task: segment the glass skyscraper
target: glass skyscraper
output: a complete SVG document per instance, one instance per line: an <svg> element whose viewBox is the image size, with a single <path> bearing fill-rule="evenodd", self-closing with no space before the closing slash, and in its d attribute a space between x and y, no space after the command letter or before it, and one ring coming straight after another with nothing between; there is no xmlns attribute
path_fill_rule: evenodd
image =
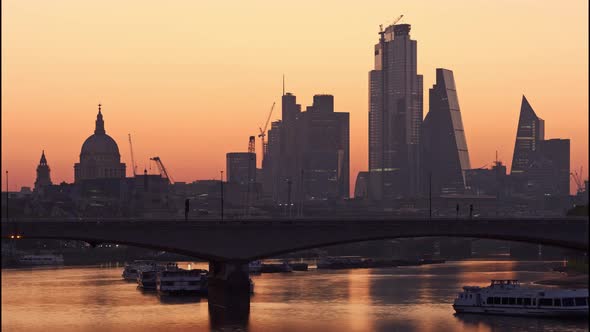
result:
<svg viewBox="0 0 590 332"><path fill-rule="evenodd" d="M423 77L417 74L417 42L410 39L410 24L399 24L389 26L380 33L379 43L375 45L375 68L369 72L369 167L370 177L369 199L384 201L400 197L416 195L419 191L420 166L419 161L419 148L420 132L423 116Z"/></svg>
<svg viewBox="0 0 590 332"><path fill-rule="evenodd" d="M442 194L463 193L466 186L465 171L471 169L465 134L463 126L453 72L446 69L436 68L436 83L429 91L429 111L424 121L422 129L422 163L424 171L423 175L424 181L422 181L424 192L428 192L430 183L433 193Z"/></svg>
<svg viewBox="0 0 590 332"><path fill-rule="evenodd" d="M538 153L539 146L541 141L544 140L544 120L538 117L533 109L524 95L523 95L517 131L513 158L511 170L511 175L518 175L524 173L531 165Z"/></svg>

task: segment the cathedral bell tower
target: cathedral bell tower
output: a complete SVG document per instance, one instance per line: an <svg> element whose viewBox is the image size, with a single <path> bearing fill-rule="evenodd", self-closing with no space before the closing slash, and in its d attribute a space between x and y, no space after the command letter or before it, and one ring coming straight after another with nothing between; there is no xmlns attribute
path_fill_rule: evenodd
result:
<svg viewBox="0 0 590 332"><path fill-rule="evenodd" d="M47 163L47 161L43 150L42 155L39 164L36 171L37 173L36 182L35 180L34 190L37 191L42 187L52 185L52 183L50 177L50 169Z"/></svg>

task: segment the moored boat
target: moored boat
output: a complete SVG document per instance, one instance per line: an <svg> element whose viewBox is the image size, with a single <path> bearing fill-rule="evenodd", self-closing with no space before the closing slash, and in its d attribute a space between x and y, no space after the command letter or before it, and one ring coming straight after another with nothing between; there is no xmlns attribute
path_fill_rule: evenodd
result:
<svg viewBox="0 0 590 332"><path fill-rule="evenodd" d="M197 295L206 294L208 288L207 275L207 271L198 269L192 270L179 269L172 270L165 270L157 272L156 283L158 294L163 295Z"/></svg>
<svg viewBox="0 0 590 332"><path fill-rule="evenodd" d="M41 254L37 255L24 255L17 260L20 265L32 266L55 265L63 265L64 260L62 255L46 254Z"/></svg>
<svg viewBox="0 0 590 332"><path fill-rule="evenodd" d="M452 306L458 314L464 313L529 316L550 317L588 317L588 289L548 289L521 287L518 280L492 280L491 285L487 287L467 286L463 287L463 292L459 293Z"/></svg>
<svg viewBox="0 0 590 332"><path fill-rule="evenodd" d="M284 263L278 263L262 264L261 268L261 272L266 273L287 272L292 272L293 270L290 265L286 262L282 262Z"/></svg>

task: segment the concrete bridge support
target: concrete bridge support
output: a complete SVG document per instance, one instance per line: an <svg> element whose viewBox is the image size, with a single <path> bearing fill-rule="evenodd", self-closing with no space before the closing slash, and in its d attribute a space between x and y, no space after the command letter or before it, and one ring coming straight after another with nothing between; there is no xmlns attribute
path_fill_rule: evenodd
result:
<svg viewBox="0 0 590 332"><path fill-rule="evenodd" d="M216 325L235 324L240 325L247 324L249 318L250 302L250 293L249 270L248 263L241 261L211 261L209 264L208 289L208 295L209 309L212 325Z"/></svg>

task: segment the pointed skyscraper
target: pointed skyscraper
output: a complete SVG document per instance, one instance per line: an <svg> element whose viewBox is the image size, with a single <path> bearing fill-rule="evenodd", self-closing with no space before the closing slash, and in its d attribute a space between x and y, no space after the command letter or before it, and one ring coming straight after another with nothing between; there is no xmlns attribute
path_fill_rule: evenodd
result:
<svg viewBox="0 0 590 332"><path fill-rule="evenodd" d="M37 168L37 176L36 178L34 190L37 191L42 187L52 185L52 183L50 177L50 169L47 163L47 162L43 149L41 158L39 164Z"/></svg>
<svg viewBox="0 0 590 332"><path fill-rule="evenodd" d="M438 194L463 193L466 185L465 178L465 171L471 168L467 146L455 84L453 72L446 69L436 68L436 83L430 90L430 110L423 122L422 131L422 159L424 172L422 176L426 179L431 179L432 192ZM428 193L429 181L423 181L424 192Z"/></svg>
<svg viewBox="0 0 590 332"><path fill-rule="evenodd" d="M523 95L517 131L513 158L512 163L511 174L516 175L521 174L528 169L538 153L541 141L544 140L544 120L538 117L533 109L524 95Z"/></svg>

